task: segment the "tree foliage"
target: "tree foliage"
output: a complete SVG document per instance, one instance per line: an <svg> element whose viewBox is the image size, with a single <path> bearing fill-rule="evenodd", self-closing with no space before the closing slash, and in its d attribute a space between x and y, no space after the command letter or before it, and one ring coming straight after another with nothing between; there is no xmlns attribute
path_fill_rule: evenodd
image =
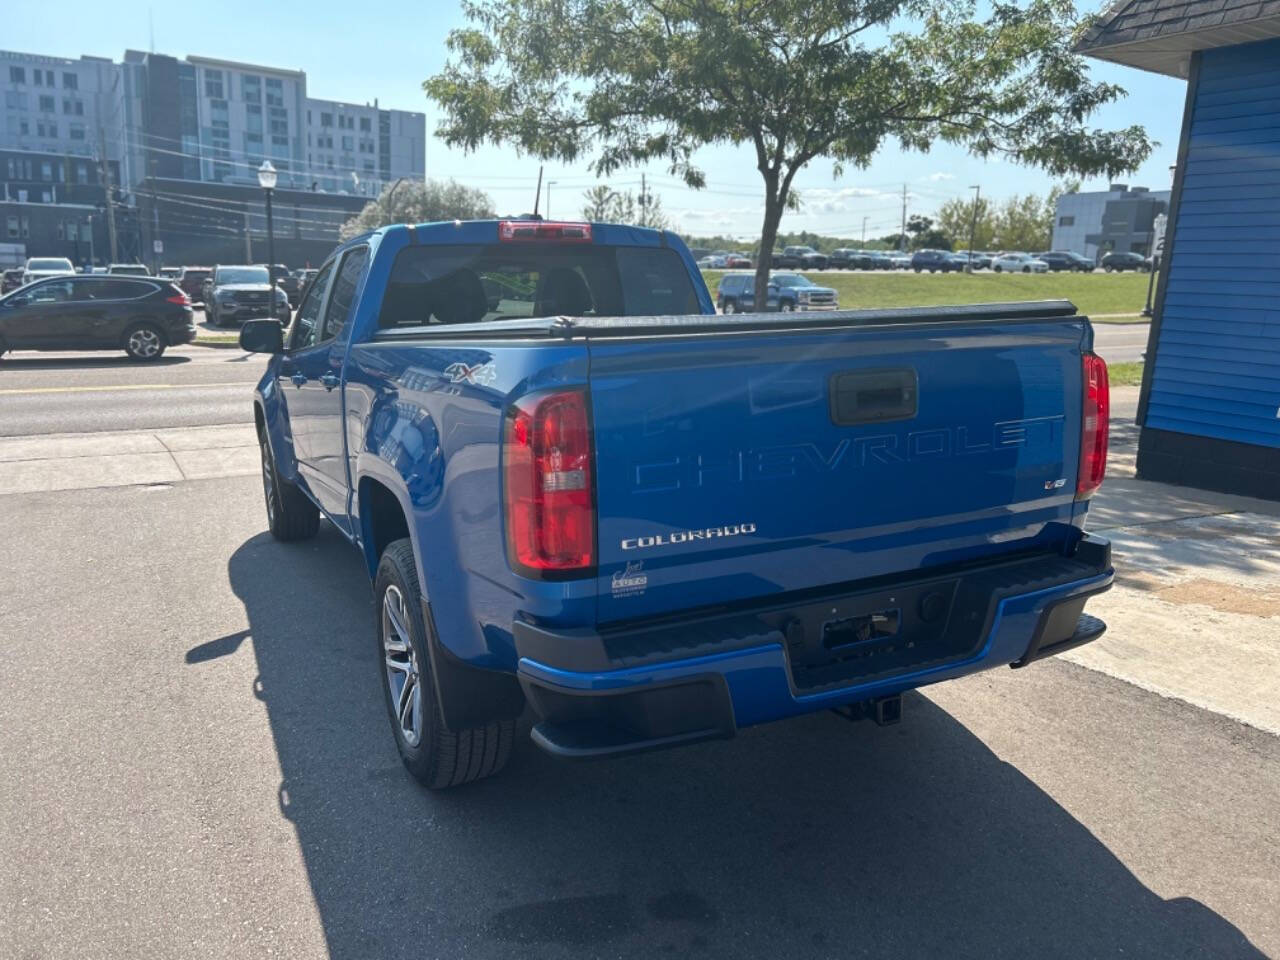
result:
<svg viewBox="0 0 1280 960"><path fill-rule="evenodd" d="M1045 197L1032 194L1010 196L998 205L984 197L978 201L972 249L1041 252L1050 248L1057 200L1065 192L1076 192L1079 188L1079 181L1069 181L1051 189ZM974 201L957 198L942 205L937 214L940 229L959 247L968 247L975 206Z"/></svg>
<svg viewBox="0 0 1280 960"><path fill-rule="evenodd" d="M400 180L384 189L377 199L369 202L356 216L344 223L340 230L340 236L345 239L394 223L423 223L446 220L491 218L496 215L491 197L481 191L460 185L452 180L446 181L427 180L423 182Z"/></svg>
<svg viewBox="0 0 1280 960"><path fill-rule="evenodd" d="M661 230L670 229L670 221L663 211L660 197L651 191L647 192L647 203L641 204L638 197L630 191L616 191L606 185L598 185L583 193L582 217L590 222L607 222L637 225Z"/></svg>
<svg viewBox="0 0 1280 960"><path fill-rule="evenodd" d="M1056 174L1113 175L1135 168L1153 146L1141 126L1108 132L1087 125L1094 111L1124 94L1115 84L1094 82L1071 46L1082 23L1072 0L979 3L969 0L463 0L470 24L449 34L450 62L424 86L445 114L437 133L450 145L474 149L485 143L512 144L522 152L567 163L589 156L596 172L604 176L624 166L660 160L693 188L708 182L694 155L705 144L745 145L752 149L763 186L762 249L773 249L782 213L794 202L792 184L798 171L819 157L833 158L838 174L846 166L865 167L886 140L922 152L940 141L960 145L981 157L997 155ZM756 297L763 302L768 269L763 256L756 277Z"/></svg>

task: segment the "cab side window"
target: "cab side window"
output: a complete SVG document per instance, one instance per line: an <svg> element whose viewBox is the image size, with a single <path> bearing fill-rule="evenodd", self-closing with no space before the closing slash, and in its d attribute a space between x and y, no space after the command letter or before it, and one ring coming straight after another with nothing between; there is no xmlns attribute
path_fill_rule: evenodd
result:
<svg viewBox="0 0 1280 960"><path fill-rule="evenodd" d="M327 341L335 338L348 318L355 296L361 274L369 259L369 248L365 245L346 252L333 284L333 290L325 309L325 320L321 341Z"/></svg>
<svg viewBox="0 0 1280 960"><path fill-rule="evenodd" d="M323 267L308 288L307 292L297 311L294 321L294 329L292 335L291 348L295 350L308 348L319 342L321 307L330 276L334 266L332 262Z"/></svg>

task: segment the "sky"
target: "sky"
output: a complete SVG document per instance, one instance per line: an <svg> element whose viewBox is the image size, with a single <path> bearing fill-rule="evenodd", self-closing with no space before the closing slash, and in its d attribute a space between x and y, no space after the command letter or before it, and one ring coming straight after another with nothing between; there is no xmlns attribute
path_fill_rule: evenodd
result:
<svg viewBox="0 0 1280 960"><path fill-rule="evenodd" d="M205 3L59 0L54 15L35 4L23 4L6 14L0 48L69 58L87 54L120 60L126 47L183 57L190 54L305 70L309 96L419 111L427 114L427 177L452 179L488 192L500 214L531 210L539 163L506 147L485 147L472 155L448 148L432 135L441 113L423 94L421 83L445 64L447 32L465 23L458 0L381 0L370 7L333 0ZM1018 193L1047 193L1053 181L1041 171L998 160L980 161L959 148L941 145L925 155L885 145L866 170L849 169L834 179L830 162L816 161L795 177L803 209L785 215L781 229L858 238L874 238L898 231L905 185L909 212L929 215L950 198L972 196L974 184L996 200ZM697 235L725 234L747 239L759 235L763 191L752 148L706 147L695 156L707 175L707 188L695 192L682 185L659 162L642 169L678 230ZM1185 82L1095 61L1092 76L1125 86L1129 96L1094 115L1095 125L1114 128L1140 122L1160 145L1139 171L1121 179L1128 184L1167 190L1180 132ZM547 165L543 180L549 183L551 217L578 217L584 190L600 182L584 163L571 167ZM632 168L607 179L615 189L638 191L642 168ZM1086 181L1083 189L1106 189L1105 179ZM548 214L545 192L541 212Z"/></svg>

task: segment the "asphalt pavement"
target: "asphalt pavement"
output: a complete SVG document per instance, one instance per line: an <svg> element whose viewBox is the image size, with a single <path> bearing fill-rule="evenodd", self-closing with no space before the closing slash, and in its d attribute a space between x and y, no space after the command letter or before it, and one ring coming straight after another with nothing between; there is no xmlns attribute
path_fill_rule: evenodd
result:
<svg viewBox="0 0 1280 960"><path fill-rule="evenodd" d="M283 546L266 535L256 477L4 496L7 547L0 596L4 664L0 691L0 957L647 957L1257 957L1280 950L1280 914L1275 910L1280 754L1276 737L1060 660L984 673L909 696L900 726L852 725L829 712L742 732L737 739L597 764L566 764L522 743L504 776L443 795L424 792L400 768L382 708L369 586L358 555L328 526L314 542Z"/></svg>

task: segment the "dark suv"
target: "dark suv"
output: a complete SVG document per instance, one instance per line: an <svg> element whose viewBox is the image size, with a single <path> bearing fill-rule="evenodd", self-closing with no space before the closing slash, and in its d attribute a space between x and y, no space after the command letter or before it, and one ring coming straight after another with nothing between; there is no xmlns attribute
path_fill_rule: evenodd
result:
<svg viewBox="0 0 1280 960"><path fill-rule="evenodd" d="M1034 257L1048 264L1050 271L1057 272L1061 271L1090 272L1094 270L1094 265L1092 261L1076 253L1069 251L1049 251L1047 252L1033 254Z"/></svg>
<svg viewBox="0 0 1280 960"><path fill-rule="evenodd" d="M250 319L275 318L287 324L291 316L287 296L283 290L271 283L267 266L224 266L215 266L211 280L207 282L208 288L205 306L208 323L218 327L243 322Z"/></svg>
<svg viewBox="0 0 1280 960"><path fill-rule="evenodd" d="M915 252L911 260L911 269L918 273L926 270L930 272L941 272L962 271L964 267L953 259L953 254L949 251L930 249L923 249Z"/></svg>
<svg viewBox="0 0 1280 960"><path fill-rule="evenodd" d="M122 350L136 360L157 360L168 346L185 343L195 338L196 330L189 298L174 285L159 278L94 275L76 275L37 280L0 298L0 355L8 349L49 350Z"/></svg>
<svg viewBox="0 0 1280 960"><path fill-rule="evenodd" d="M828 265L829 258L808 246L795 245L786 247L781 254L774 254L772 265L776 267L788 267L798 269L812 269L825 270Z"/></svg>
<svg viewBox="0 0 1280 960"><path fill-rule="evenodd" d="M290 308L296 308L301 290L302 284L299 278L283 264L275 264L270 267L272 281L285 292Z"/></svg>
<svg viewBox="0 0 1280 960"><path fill-rule="evenodd" d="M1105 255L1100 263L1106 272L1130 270L1145 271L1151 268L1148 262L1140 253L1126 252L1113 252Z"/></svg>
<svg viewBox="0 0 1280 960"><path fill-rule="evenodd" d="M208 267L200 267L186 266L181 269L179 277L175 282L194 302L204 303L203 286L204 281L212 277L212 269Z"/></svg>

